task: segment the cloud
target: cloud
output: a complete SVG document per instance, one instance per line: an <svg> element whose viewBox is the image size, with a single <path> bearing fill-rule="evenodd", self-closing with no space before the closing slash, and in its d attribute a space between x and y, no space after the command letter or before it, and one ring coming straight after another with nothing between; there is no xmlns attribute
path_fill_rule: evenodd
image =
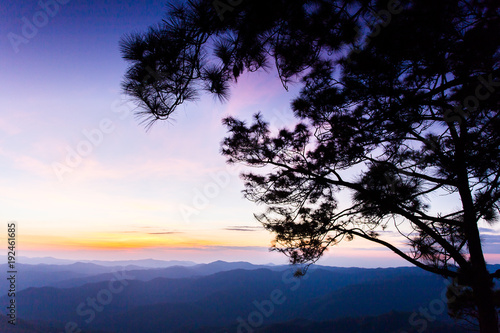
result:
<svg viewBox="0 0 500 333"><path fill-rule="evenodd" d="M264 228L260 226L230 226L225 228L222 230L235 231L252 232L254 231L263 230Z"/></svg>
<svg viewBox="0 0 500 333"><path fill-rule="evenodd" d="M19 170L26 171L34 175L44 177L53 177L53 171L50 165L39 159L27 154L14 151L10 151L0 148L0 157L5 157L12 165L11 170Z"/></svg>
<svg viewBox="0 0 500 333"><path fill-rule="evenodd" d="M496 230L485 228L479 228L482 232L481 236L480 236L484 253L487 254L500 254L500 234L498 234ZM482 229L487 229L492 231L485 231Z"/></svg>
<svg viewBox="0 0 500 333"><path fill-rule="evenodd" d="M189 161L185 159L161 157L154 160L151 158L129 160L126 157L116 156L111 160L105 160L94 155L83 158L81 163L78 167L71 169L71 173L65 174L65 178L75 178L81 181L98 180L121 180L126 179L130 180L145 179L170 179L174 178L181 179L191 179L194 177L200 177L210 172L207 168L203 166L201 162L193 161ZM122 165L127 165L126 169ZM65 162L61 159L60 163Z"/></svg>
<svg viewBox="0 0 500 333"><path fill-rule="evenodd" d="M133 231L129 230L127 231L119 231L116 233L131 233L140 234L159 235L179 234L184 233L185 232L179 231L159 231L149 232L137 230ZM156 227L143 226L145 227L138 227L140 228L147 229L154 228Z"/></svg>
<svg viewBox="0 0 500 333"><path fill-rule="evenodd" d="M491 228L481 227L480 226L479 231L482 233L491 233L496 234L499 232L496 230Z"/></svg>
<svg viewBox="0 0 500 333"><path fill-rule="evenodd" d="M393 253L392 252L389 248L383 247L374 247L368 248L356 247L352 247L354 248L349 248L350 250L357 251L369 251L371 252L376 251L389 252Z"/></svg>
<svg viewBox="0 0 500 333"><path fill-rule="evenodd" d="M498 234L487 234L485 235L481 235L481 239L483 243L483 245L486 244L500 244L500 235Z"/></svg>
<svg viewBox="0 0 500 333"><path fill-rule="evenodd" d="M2 132L8 136L10 136L18 134L22 132L22 130L17 126L16 122L6 119L3 115L1 120L0 118L0 132Z"/></svg>
<svg viewBox="0 0 500 333"><path fill-rule="evenodd" d="M399 237L402 235L398 232L393 230L376 230L376 233L382 236L392 236Z"/></svg>
<svg viewBox="0 0 500 333"><path fill-rule="evenodd" d="M257 111L255 107L267 102L274 97L278 96L283 93L283 88L278 81L273 80L269 80L270 74L262 74L251 76L247 74L242 75L239 80L238 85L233 88L231 92L232 94L226 107L228 115L234 115L239 113L243 109L253 109L255 113Z"/></svg>
<svg viewBox="0 0 500 333"><path fill-rule="evenodd" d="M225 251L229 250L234 251L234 250L245 251L260 251L269 252L269 247L259 246L236 246L216 245L207 245L197 248L183 248L186 249L200 249L212 251Z"/></svg>

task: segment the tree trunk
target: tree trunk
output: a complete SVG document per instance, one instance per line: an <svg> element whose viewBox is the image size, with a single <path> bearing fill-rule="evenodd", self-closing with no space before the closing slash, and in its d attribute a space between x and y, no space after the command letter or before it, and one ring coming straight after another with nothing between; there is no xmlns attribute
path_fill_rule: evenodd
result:
<svg viewBox="0 0 500 333"><path fill-rule="evenodd" d="M464 229L470 256L469 258L470 266L466 268L467 274L471 279L474 300L478 310L478 319L480 327L480 333L499 333L498 322L498 317L495 306L493 291L493 282L487 268L483 253L478 225L478 220L470 187L466 164L465 143L468 138L467 127L465 121L460 124L461 134L456 141L455 161L457 166L457 187L461 198L464 214Z"/></svg>
<svg viewBox="0 0 500 333"><path fill-rule="evenodd" d="M473 291L474 300L478 310L478 317L481 333L499 333L497 312L495 307L493 289L493 281L487 269L482 248L479 231L474 216L473 209L466 209L472 206L472 202L471 197L467 197L467 200L463 200L464 206L465 229L468 241L470 269L468 273Z"/></svg>
<svg viewBox="0 0 500 333"><path fill-rule="evenodd" d="M463 196L462 201L464 205L464 225L468 241L470 269L468 273L473 291L474 300L478 310L478 317L481 333L499 333L498 322L498 316L495 307L493 289L493 281L488 271L484 257L478 228L474 213L471 196Z"/></svg>
<svg viewBox="0 0 500 333"><path fill-rule="evenodd" d="M493 289L493 281L488 271L484 257L478 228L473 209L471 196L465 196L466 200L462 196L462 201L464 204L464 225L468 241L470 269L468 273L473 291L474 300L478 310L478 317L481 333L499 333L498 322L498 316L495 307Z"/></svg>
<svg viewBox="0 0 500 333"><path fill-rule="evenodd" d="M487 272L482 274L477 274L474 271L473 292L474 297L478 310L478 317L481 333L499 333L498 322L498 318L494 303L492 287L492 281Z"/></svg>

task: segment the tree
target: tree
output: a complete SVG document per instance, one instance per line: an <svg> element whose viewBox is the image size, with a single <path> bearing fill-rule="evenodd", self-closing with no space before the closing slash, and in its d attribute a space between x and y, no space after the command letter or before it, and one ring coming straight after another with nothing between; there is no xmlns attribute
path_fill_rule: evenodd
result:
<svg viewBox="0 0 500 333"><path fill-rule="evenodd" d="M448 303L448 313L452 318L459 319L466 323L464 326L476 331L478 330L477 324L478 316L477 308L475 304L473 291L470 286L459 284L457 280L454 280L448 287L447 293ZM496 289L493 296L495 307L500 307L500 290ZM450 300L454 300L451 303Z"/></svg>
<svg viewBox="0 0 500 333"><path fill-rule="evenodd" d="M136 33L124 37L121 42L122 56L131 63L123 83L123 90L138 102L147 125L169 117L179 104L196 98L198 90L206 90L223 100L228 97L229 85L245 71L268 70L273 64L286 90L291 81L302 84L302 91L290 104L299 122L295 128L272 133L262 115L257 114L251 124L231 117L224 120L230 134L223 142L222 152L231 163L243 163L251 167L270 167L243 174L246 198L267 206L265 213L256 216L266 229L276 234L273 249L288 255L292 263L311 263L318 259L328 247L357 237L381 244L409 262L423 269L457 281L471 290L481 332L499 332L493 286L500 273L490 273L485 263L478 222L498 222L500 190L500 138L499 99L500 12L494 0L395 1L357 0L226 0L193 0L170 8L165 21L145 33ZM447 212L433 205L430 198L444 194L462 206ZM395 229L406 239L408 248L384 240L382 230ZM349 202L340 202L339 191L352 195ZM355 179L345 174L355 170L359 173Z"/></svg>

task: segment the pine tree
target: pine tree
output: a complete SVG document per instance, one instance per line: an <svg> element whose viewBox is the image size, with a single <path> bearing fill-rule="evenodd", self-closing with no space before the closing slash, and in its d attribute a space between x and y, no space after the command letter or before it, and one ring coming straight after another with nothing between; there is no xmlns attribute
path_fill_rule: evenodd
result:
<svg viewBox="0 0 500 333"><path fill-rule="evenodd" d="M314 263L329 246L357 237L382 245L418 267L445 277L459 279L461 284L470 288L481 332L499 332L493 291L494 279L500 276L487 270L478 225L479 221L498 222L500 168L499 67L500 17L498 4L492 0L420 1L324 0L307 1L283 0L193 0L172 7L162 23L146 32L127 35L121 42L122 56L131 63L123 83L124 91L138 102L148 126L160 119L167 119L181 103L195 99L201 89L215 94L223 101L228 97L229 83L236 82L241 73L275 68L286 90L291 81L302 83L302 91L290 104L298 120L296 127L272 134L262 114L257 114L250 125L232 117L224 119L230 135L223 142L223 153L231 163L242 163L252 167L272 166L244 174L246 198L267 206L266 212L256 217L267 229L277 235L272 248L288 255L292 263ZM461 204L454 211L443 211L429 200L436 195L447 195ZM383 238L381 230L395 229L407 240L408 250ZM351 202L339 202L339 191L351 194ZM345 172L360 170L356 179L346 177Z"/></svg>

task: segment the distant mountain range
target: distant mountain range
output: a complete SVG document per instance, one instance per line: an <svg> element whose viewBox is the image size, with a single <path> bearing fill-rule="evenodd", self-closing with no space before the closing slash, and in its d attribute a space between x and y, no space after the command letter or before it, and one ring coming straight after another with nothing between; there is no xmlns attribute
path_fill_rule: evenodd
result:
<svg viewBox="0 0 500 333"><path fill-rule="evenodd" d="M116 265L100 265L93 263L79 263L52 265L18 265L18 290L16 294L17 314L21 319L15 330L1 317L0 332L64 332L68 322L85 332L100 333L122 333L239 332L243 333L264 332L404 332L417 332L426 324L426 332L465 332L449 320L445 308L434 314L434 320L426 320L419 311L429 307L432 302L439 302L446 285L442 278L416 268L408 267L374 269L313 266L303 278L293 278L294 269L286 265L281 266L255 265L245 262L228 262L218 261L208 264L178 265L160 268L142 267L126 261ZM5 294L0 300L0 305L4 310L10 300ZM4 291L8 283L0 283ZM500 267L492 266L492 272Z"/></svg>
<svg viewBox="0 0 500 333"><path fill-rule="evenodd" d="M86 260L73 260L61 259L50 257L30 257L18 256L17 259L18 262L24 264L36 265L40 264L53 265L66 265L75 263L79 262L84 263L91 263L103 266L130 266L128 265L143 267L156 268L174 266L189 266L196 265L196 263L191 261L166 260L146 259L119 261Z"/></svg>
<svg viewBox="0 0 500 333"><path fill-rule="evenodd" d="M16 269L22 278L18 280L17 290L20 291L30 287L36 287L51 286L63 288L79 286L93 282L106 281L113 278L113 272L126 271L136 279L144 281L148 281L158 277L173 278L180 278L209 275L222 271L226 271L234 269L249 269L268 268L274 270L282 270L290 267L286 265L276 266L253 265L247 262L231 262L217 261L207 264L197 264L189 262L169 261L158 261L163 263L162 268L152 268L148 266L140 266L130 264L139 261L119 261L115 262L106 262L106 266L88 262L79 262L68 264L39 264L35 265L25 264L16 264ZM6 295L8 288L7 283L0 283L0 295ZM0 264L0 271L7 271L7 264ZM179 263L189 263L189 265L173 265ZM153 264L149 259L144 261L148 264ZM110 263L116 263L116 265L110 265Z"/></svg>

